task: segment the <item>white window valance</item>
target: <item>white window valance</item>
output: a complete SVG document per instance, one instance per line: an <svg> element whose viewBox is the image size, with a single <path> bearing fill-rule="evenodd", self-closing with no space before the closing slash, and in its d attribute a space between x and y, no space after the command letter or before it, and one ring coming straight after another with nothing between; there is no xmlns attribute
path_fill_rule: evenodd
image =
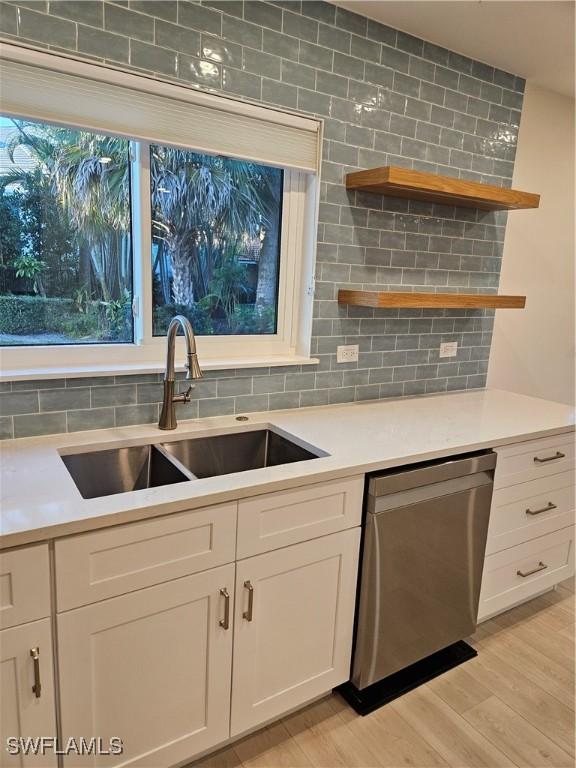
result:
<svg viewBox="0 0 576 768"><path fill-rule="evenodd" d="M220 96L202 93L188 87L159 81L142 75L129 73L103 65L88 63L71 58L0 42L0 108L3 113L33 120L40 120L162 144L182 147L211 154L218 154L316 174L320 166L322 121Z"/></svg>

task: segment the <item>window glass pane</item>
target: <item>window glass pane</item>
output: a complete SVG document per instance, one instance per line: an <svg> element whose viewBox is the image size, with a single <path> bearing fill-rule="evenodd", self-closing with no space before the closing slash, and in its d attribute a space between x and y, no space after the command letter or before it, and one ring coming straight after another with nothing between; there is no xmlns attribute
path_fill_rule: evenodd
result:
<svg viewBox="0 0 576 768"><path fill-rule="evenodd" d="M79 344L133 342L129 141L122 139L0 115L0 345Z"/></svg>
<svg viewBox="0 0 576 768"><path fill-rule="evenodd" d="M151 147L153 316L153 335L164 335L172 316L179 313L189 317L198 335L271 334L276 333L277 319L283 170L219 156L202 155L190 151L156 145Z"/></svg>

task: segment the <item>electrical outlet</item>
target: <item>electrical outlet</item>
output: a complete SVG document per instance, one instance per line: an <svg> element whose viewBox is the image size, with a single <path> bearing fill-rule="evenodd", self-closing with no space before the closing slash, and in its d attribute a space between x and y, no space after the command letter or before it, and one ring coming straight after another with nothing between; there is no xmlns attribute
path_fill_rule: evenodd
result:
<svg viewBox="0 0 576 768"><path fill-rule="evenodd" d="M439 357L442 358L451 358L457 356L458 346L458 342L446 342L440 344Z"/></svg>
<svg viewBox="0 0 576 768"><path fill-rule="evenodd" d="M359 354L359 345L343 345L337 347L337 363L342 363L357 362Z"/></svg>

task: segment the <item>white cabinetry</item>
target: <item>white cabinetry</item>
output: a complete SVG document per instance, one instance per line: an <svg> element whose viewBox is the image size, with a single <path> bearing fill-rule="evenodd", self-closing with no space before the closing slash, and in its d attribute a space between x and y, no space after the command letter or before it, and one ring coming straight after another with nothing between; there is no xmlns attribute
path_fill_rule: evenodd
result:
<svg viewBox="0 0 576 768"><path fill-rule="evenodd" d="M27 739L37 737L56 738L56 729L53 651L51 624L50 615L50 573L47 543L0 552L0 755L0 764L9 768L13 766L46 766L51 768L58 763L53 746L47 745L45 754L22 754L12 755L6 750L8 737Z"/></svg>
<svg viewBox="0 0 576 768"><path fill-rule="evenodd" d="M236 735L273 718L331 689L349 678L360 530L356 528L244 560L237 565L231 735Z"/></svg>
<svg viewBox="0 0 576 768"><path fill-rule="evenodd" d="M90 533L67 537L56 541L56 587L58 611L62 611L164 582L235 561L237 503L232 503L114 527Z"/></svg>
<svg viewBox="0 0 576 768"><path fill-rule="evenodd" d="M347 479L317 484L302 488L254 497L239 502L237 554L238 559L277 549L360 525L364 485L364 477L353 477Z"/></svg>
<svg viewBox="0 0 576 768"><path fill-rule="evenodd" d="M123 740L124 753L117 755L64 758L64 765L163 767L184 762L261 723L268 721L348 680L351 656L363 486L363 476L255 497L248 500L71 537L56 542L57 617L62 740L100 737L105 747L113 736Z"/></svg>
<svg viewBox="0 0 576 768"><path fill-rule="evenodd" d="M8 737L27 739L31 737L56 737L53 659L50 618L0 630L0 742L2 753L1 764L4 768L38 766L53 768L58 764L54 750L49 747L45 755L24 754L10 755L6 750Z"/></svg>
<svg viewBox="0 0 576 768"><path fill-rule="evenodd" d="M223 589L231 596L234 592L234 565L230 564L64 613L58 616L62 732L65 739L98 736L106 742L113 736L123 739L124 753L116 757L84 758L92 764L146 766L153 768L174 764L229 738L229 698L232 652L232 626L223 627L226 609ZM64 760L69 766L82 764L82 759L75 755Z"/></svg>
<svg viewBox="0 0 576 768"><path fill-rule="evenodd" d="M545 591L574 573L574 435L570 433L511 445L496 449L498 455L485 561L478 617L481 621L510 608Z"/></svg>
<svg viewBox="0 0 576 768"><path fill-rule="evenodd" d="M48 544L42 544L0 552L0 629L3 629L50 616L50 577Z"/></svg>

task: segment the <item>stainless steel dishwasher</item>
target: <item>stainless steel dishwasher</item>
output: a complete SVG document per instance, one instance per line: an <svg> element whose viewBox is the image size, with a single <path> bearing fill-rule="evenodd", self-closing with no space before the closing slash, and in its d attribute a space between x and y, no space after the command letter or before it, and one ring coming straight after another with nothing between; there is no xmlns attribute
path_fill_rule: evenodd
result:
<svg viewBox="0 0 576 768"><path fill-rule="evenodd" d="M341 693L362 715L477 654L461 640L475 631L489 517L496 455L490 452L480 452L414 465L368 477L362 559L351 682L341 687Z"/></svg>

